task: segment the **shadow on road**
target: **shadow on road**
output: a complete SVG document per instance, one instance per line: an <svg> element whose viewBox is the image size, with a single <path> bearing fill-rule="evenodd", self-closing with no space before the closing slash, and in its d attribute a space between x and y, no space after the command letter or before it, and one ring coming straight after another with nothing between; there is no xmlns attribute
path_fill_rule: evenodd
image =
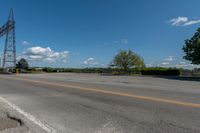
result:
<svg viewBox="0 0 200 133"><path fill-rule="evenodd" d="M155 76L153 77L159 78L163 78L173 80L187 81L200 81L200 77L186 77L172 76Z"/></svg>

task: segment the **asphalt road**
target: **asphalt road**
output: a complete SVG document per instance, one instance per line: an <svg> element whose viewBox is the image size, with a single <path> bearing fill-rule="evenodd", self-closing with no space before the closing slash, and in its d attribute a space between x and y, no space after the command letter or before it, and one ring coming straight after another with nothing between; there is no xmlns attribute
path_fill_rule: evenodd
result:
<svg viewBox="0 0 200 133"><path fill-rule="evenodd" d="M140 77L118 76L103 76L84 74L52 74L30 75L0 75L0 96L21 109L57 131L63 133L144 133L200 133L200 81L189 81L164 78Z"/></svg>

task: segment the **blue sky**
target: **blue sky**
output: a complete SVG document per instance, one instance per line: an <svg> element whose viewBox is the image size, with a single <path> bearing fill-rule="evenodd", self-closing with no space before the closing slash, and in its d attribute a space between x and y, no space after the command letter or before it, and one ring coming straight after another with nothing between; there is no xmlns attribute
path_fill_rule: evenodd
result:
<svg viewBox="0 0 200 133"><path fill-rule="evenodd" d="M121 49L130 49L143 57L147 66L183 67L188 68L194 67L184 60L182 59L183 53L182 48L184 44L184 40L191 37L200 25L200 1L198 0L141 0L56 0L0 0L0 25L3 25L7 19L10 7L14 9L16 24L17 52L18 58L23 57L27 58L32 66L72 67L104 67L110 63L116 53ZM0 38L0 45L1 55L2 55L4 44L4 38Z"/></svg>

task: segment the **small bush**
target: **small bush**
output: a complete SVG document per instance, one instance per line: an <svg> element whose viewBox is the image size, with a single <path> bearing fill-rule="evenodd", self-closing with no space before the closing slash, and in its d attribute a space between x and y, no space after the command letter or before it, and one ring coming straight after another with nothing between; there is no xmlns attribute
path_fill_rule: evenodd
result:
<svg viewBox="0 0 200 133"><path fill-rule="evenodd" d="M120 75L120 72L114 71L113 70L112 75Z"/></svg>
<svg viewBox="0 0 200 133"><path fill-rule="evenodd" d="M167 68L146 68L142 70L141 73L143 75L153 75L168 76L179 76L180 74L180 70L179 69Z"/></svg>

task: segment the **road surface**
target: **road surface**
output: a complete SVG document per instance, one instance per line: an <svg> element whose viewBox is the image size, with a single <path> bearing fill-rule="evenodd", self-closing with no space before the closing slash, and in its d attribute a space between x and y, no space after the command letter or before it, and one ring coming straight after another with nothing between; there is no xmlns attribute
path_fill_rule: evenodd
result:
<svg viewBox="0 0 200 133"><path fill-rule="evenodd" d="M92 74L72 74L37 74L33 75L29 74L23 75L0 75L0 97L21 110L22 114L26 112L25 117L30 117L35 124L39 121L38 127L46 126L52 129L51 131L46 129L47 132L74 133L200 133L200 82L165 78L142 77L120 76L103 76Z"/></svg>

